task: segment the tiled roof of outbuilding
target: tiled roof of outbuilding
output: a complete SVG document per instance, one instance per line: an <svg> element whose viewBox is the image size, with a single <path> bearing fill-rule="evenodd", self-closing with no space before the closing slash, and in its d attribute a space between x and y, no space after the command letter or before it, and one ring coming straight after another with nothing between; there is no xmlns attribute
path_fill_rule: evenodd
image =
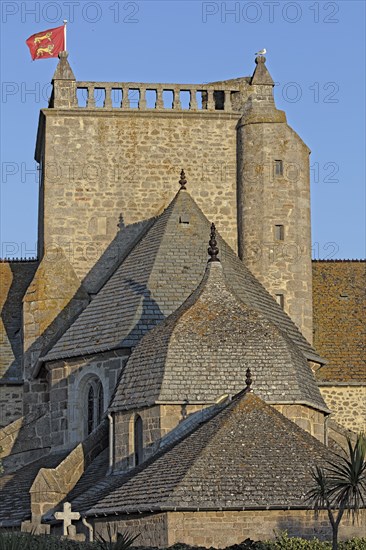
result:
<svg viewBox="0 0 366 550"><path fill-rule="evenodd" d="M312 467L334 457L333 453L317 440L252 393L242 393L220 411L178 442L165 449L129 473L118 476L111 476L73 503L73 509L87 510L86 515L144 512L163 510L206 509L229 509L285 507L306 507L303 497L311 482L310 472Z"/></svg>
<svg viewBox="0 0 366 550"><path fill-rule="evenodd" d="M228 287L220 262L209 262L203 280L197 289L184 303L181 307L158 326L145 335L133 352L125 367L111 406L112 410L134 409L159 403L180 402L213 403L224 394L237 394L244 386L245 371L248 367L253 369L256 390L259 396L267 401L277 403L303 403L322 410L328 410L320 393L314 376L305 358L289 338L259 312L241 302Z"/></svg>
<svg viewBox="0 0 366 550"><path fill-rule="evenodd" d="M209 233L210 223L186 190L180 190L168 207L155 221L148 231L77 319L45 357L45 361L93 353L121 347L134 347L144 334L178 308L200 283L205 270L207 255L206 239ZM228 281L240 299L263 314L285 332L299 347L306 356L322 362L313 349L292 321L244 265L234 251L218 236L221 259Z"/></svg>
<svg viewBox="0 0 366 550"><path fill-rule="evenodd" d="M366 384L366 296L365 292L366 284L366 261L313 261L313 284L314 344L319 353L327 359L327 364L317 371L317 375L319 382L357 383Z"/></svg>

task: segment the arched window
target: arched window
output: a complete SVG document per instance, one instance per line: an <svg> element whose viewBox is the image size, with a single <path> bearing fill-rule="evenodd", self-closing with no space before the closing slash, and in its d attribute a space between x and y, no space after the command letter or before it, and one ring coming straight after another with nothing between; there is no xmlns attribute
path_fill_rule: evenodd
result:
<svg viewBox="0 0 366 550"><path fill-rule="evenodd" d="M137 415L134 422L134 445L135 463L135 467L143 461L143 422L141 416Z"/></svg>
<svg viewBox="0 0 366 550"><path fill-rule="evenodd" d="M96 378L92 378L88 383L86 397L87 395L87 436L98 426L101 421L104 409L103 387L100 380Z"/></svg>

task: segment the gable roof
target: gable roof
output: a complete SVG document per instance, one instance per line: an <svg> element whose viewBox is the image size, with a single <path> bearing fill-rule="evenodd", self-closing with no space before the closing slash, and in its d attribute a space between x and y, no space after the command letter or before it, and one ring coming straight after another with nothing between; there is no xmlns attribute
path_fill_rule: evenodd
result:
<svg viewBox="0 0 366 550"><path fill-rule="evenodd" d="M169 317L145 335L134 350L123 371L110 410L136 409L161 403L213 403L224 394L236 395L243 387L244 373L248 367L254 371L255 385L258 395L270 403L300 403L329 412L317 386L315 378L307 361L290 339L262 314L240 301L229 288L220 262L209 262L202 281L194 293Z"/></svg>
<svg viewBox="0 0 366 550"><path fill-rule="evenodd" d="M165 211L160 215L84 311L42 360L48 361L124 347L134 347L143 335L177 309L199 284L205 271L207 257L206 240L210 230L210 223L186 190L180 190ZM229 283L240 299L266 316L290 337L300 348L307 358L320 362L322 361L289 317L250 272L224 240L219 237L220 257Z"/></svg>
<svg viewBox="0 0 366 550"><path fill-rule="evenodd" d="M177 443L173 444L127 474L111 476L73 503L73 508L90 515L196 509L248 509L282 507L292 507L307 508L303 498L311 482L311 469L316 464L322 465L326 459L334 458L334 454L317 440L252 393L243 392L223 409L200 425Z"/></svg>

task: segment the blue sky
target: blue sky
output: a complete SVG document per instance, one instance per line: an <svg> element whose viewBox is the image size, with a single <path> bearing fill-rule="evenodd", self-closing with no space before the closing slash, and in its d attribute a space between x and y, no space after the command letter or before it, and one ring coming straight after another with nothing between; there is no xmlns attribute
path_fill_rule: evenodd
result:
<svg viewBox="0 0 366 550"><path fill-rule="evenodd" d="M212 2L190 1L126 1L106 0L99 2L65 0L20 2L1 0L1 76L2 86L1 109L1 257L12 242L21 255L31 256L36 247L37 231L37 175L33 158L39 110L47 105L51 79L57 63L56 58L32 62L24 40L32 34L60 25L65 18L69 20L68 31L69 61L78 80L157 82L206 82L253 74L255 51L267 47L267 66L276 83L275 94L277 106L286 111L289 124L296 130L311 149L312 231L313 254L314 258L365 258L365 1L267 1Z"/></svg>

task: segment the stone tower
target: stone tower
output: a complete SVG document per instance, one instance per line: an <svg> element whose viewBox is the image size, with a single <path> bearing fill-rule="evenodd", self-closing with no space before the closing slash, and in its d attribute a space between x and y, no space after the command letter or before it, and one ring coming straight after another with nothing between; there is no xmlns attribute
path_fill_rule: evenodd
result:
<svg viewBox="0 0 366 550"><path fill-rule="evenodd" d="M202 84L109 82L78 81L69 65L67 52L62 52L52 81L53 89L48 107L41 110L38 131L35 157L41 168L39 216L39 258L34 275L19 305L19 328L23 337L22 380L31 381L39 370L41 353L55 342L95 294L141 235L172 200L176 192L175 181L177 170L183 166L193 184L191 190L192 196L209 220L215 220L218 231L272 295L276 295L286 311L310 342L312 335L309 169L308 163L309 149L287 124L285 114L275 108L272 92L273 82L266 68L264 57L258 57L253 76ZM33 390L25 384L24 393L34 394Z"/></svg>
<svg viewBox="0 0 366 550"><path fill-rule="evenodd" d="M276 109L273 97L273 81L265 65L265 58L261 56L256 58L257 66L250 82L252 92L245 105L237 127L238 191L238 231L239 255L254 274L277 300L301 330L308 340L312 342L312 281L310 205L309 158L310 150L297 134L287 123L285 112Z"/></svg>

